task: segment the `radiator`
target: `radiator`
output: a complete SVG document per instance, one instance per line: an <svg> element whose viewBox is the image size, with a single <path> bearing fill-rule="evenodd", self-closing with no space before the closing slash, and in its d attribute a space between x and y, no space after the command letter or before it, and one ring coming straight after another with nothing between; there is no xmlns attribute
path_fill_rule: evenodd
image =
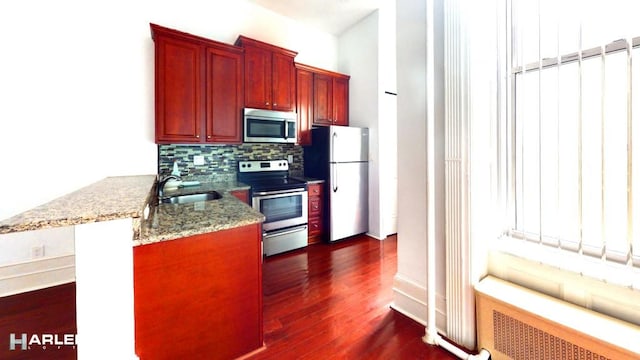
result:
<svg viewBox="0 0 640 360"><path fill-rule="evenodd" d="M478 346L491 352L491 359L538 360L544 359L599 360L640 359L640 327L592 311L490 276L488 276L475 287L478 339Z"/></svg>

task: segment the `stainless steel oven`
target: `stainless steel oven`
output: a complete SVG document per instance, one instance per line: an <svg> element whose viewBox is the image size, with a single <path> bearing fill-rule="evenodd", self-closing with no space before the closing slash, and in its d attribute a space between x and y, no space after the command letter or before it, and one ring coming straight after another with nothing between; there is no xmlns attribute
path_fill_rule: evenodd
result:
<svg viewBox="0 0 640 360"><path fill-rule="evenodd" d="M300 225L306 225L308 221L307 205L308 203L308 195L306 190L293 189L295 190L264 191L254 192L252 198L253 208L261 212L267 218L263 224L263 231L269 231L287 228Z"/></svg>
<svg viewBox="0 0 640 360"><path fill-rule="evenodd" d="M265 191L254 193L252 197L253 208L259 211L267 218L263 224L263 252L267 256L303 247L307 245L308 237L308 212L307 214L308 195L306 190L284 190L280 191Z"/></svg>
<svg viewBox="0 0 640 360"><path fill-rule="evenodd" d="M239 161L238 179L251 186L252 207L262 213L266 218L263 224L263 253L268 256L300 248L305 247L308 241L308 195L305 181L288 178L288 164L286 160L277 160L273 161Z"/></svg>

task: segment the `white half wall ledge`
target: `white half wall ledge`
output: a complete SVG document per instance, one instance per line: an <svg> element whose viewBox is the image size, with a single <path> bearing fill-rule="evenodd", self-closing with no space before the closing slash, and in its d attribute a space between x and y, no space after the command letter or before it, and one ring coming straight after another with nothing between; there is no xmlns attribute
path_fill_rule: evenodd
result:
<svg viewBox="0 0 640 360"><path fill-rule="evenodd" d="M77 225L75 228L76 266L76 300L78 343L78 359L113 359L138 360L135 350L134 311L133 254L133 218Z"/></svg>

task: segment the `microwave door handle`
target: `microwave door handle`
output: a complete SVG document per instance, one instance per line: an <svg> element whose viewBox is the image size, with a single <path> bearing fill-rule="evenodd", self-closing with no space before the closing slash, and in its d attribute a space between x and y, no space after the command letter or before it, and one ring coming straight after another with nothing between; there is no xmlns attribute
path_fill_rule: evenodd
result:
<svg viewBox="0 0 640 360"><path fill-rule="evenodd" d="M284 121L284 138L285 140L288 139L288 123L286 119Z"/></svg>

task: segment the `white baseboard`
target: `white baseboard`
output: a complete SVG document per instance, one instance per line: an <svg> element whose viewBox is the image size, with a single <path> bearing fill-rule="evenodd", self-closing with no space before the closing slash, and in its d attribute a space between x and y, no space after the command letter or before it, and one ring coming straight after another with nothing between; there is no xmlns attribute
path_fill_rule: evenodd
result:
<svg viewBox="0 0 640 360"><path fill-rule="evenodd" d="M37 259L8 265L0 266L0 297L2 297L68 283L75 281L75 255L60 256Z"/></svg>
<svg viewBox="0 0 640 360"><path fill-rule="evenodd" d="M391 307L395 310L421 324L426 326L427 322L427 292L426 288L406 278L399 274L395 275L393 285L394 299ZM446 326L447 322L446 313L446 298L439 294L436 294L436 327L439 332L446 335Z"/></svg>
<svg viewBox="0 0 640 360"><path fill-rule="evenodd" d="M371 233L367 233L369 232L365 233L365 235L367 235L369 237L373 238L377 240L384 240L386 239L386 235L385 237L380 237Z"/></svg>

